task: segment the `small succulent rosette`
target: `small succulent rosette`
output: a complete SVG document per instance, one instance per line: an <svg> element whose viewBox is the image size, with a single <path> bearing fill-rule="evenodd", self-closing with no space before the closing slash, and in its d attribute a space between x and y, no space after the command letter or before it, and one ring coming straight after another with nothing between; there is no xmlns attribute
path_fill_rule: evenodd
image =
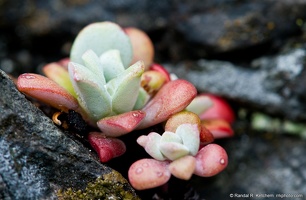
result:
<svg viewBox="0 0 306 200"><path fill-rule="evenodd" d="M48 64L42 68L46 77L38 74L30 73L23 74L18 77L17 86L21 92L66 113L70 110L76 111L94 129L98 129L101 135L99 141L107 137L117 137L130 132L136 128L140 129L154 125L166 120L171 115L184 109L196 95L197 91L192 84L184 80L170 80L170 75L162 66L153 63L154 50L152 42L145 33L135 28L122 28L113 22L101 22L88 25L77 36L71 48L70 58L61 61ZM89 141L94 143L95 139L96 134L89 134ZM56 113L55 122L59 121ZM104 163L107 159L101 159ZM100 158L105 157L100 154ZM91 144L96 147L96 144Z"/></svg>
<svg viewBox="0 0 306 200"><path fill-rule="evenodd" d="M182 111L171 116L167 121L165 125L165 132L161 134L154 132L141 136L137 139L137 143L142 146L152 159L147 158L139 160L132 164L128 174L130 182L134 188L139 190L152 188L163 185L170 179L171 175L184 180L189 180L193 174L204 177L207 177L215 175L221 172L227 166L228 158L226 151L220 146L216 144L208 144L214 141L213 134L203 126L201 120L197 114L189 111ZM201 101L199 110L204 106L209 107L207 106L213 102L207 101Z"/></svg>
<svg viewBox="0 0 306 200"><path fill-rule="evenodd" d="M127 147L118 137L137 129L143 129L165 122L165 132L161 134L153 132L139 137L137 141L153 159L138 160L130 167L129 178L133 187L137 189L145 189L159 186L167 182L171 174L186 181L194 174L201 176L212 176L222 171L227 165L227 154L223 148L215 144L210 144L216 138L228 137L233 135L231 124L234 120L234 114L230 107L222 98L209 94L198 94L194 85L185 80L174 78L160 65L153 63L154 49L151 39L142 31L133 27L123 28L112 22L98 22L86 26L77 36L72 46L69 58L43 66L43 73L47 76L31 73L26 73L19 76L16 84L19 91L59 110L53 117L55 124L62 125L58 117L62 113L68 113L72 110L80 115L85 122L91 127L87 139L98 154L101 162L106 162L125 153Z"/></svg>

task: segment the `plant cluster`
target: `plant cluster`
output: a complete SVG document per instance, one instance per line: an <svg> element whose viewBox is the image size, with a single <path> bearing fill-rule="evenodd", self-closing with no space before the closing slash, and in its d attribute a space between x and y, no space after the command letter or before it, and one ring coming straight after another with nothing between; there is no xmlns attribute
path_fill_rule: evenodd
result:
<svg viewBox="0 0 306 200"><path fill-rule="evenodd" d="M170 75L165 68L153 62L154 54L154 47L149 37L142 31L133 27L123 28L112 22L101 22L88 25L78 34L71 48L70 58L49 64L43 67L44 76L32 73L26 73L19 76L17 82L17 86L20 91L65 113L73 110L81 115L84 120L92 127L92 131L88 134L88 140L99 156L101 162L106 162L125 153L127 147L119 137L136 129L140 130L158 124L164 125L164 133L151 132L147 135L140 136L137 141L152 158L147 158L136 161L130 168L128 174L131 185L138 190L160 186L168 181L171 174L186 181L194 174L205 177L217 174L227 166L228 158L224 149L216 144L211 144L215 138L229 137L233 135L231 124L234 120L233 112L227 103L221 98L211 94L197 94L196 88L189 82Z"/></svg>

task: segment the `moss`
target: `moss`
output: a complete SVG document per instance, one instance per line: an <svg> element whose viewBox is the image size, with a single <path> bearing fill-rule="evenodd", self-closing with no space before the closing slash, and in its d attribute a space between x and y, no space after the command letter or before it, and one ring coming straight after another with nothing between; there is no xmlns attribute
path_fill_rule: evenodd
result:
<svg viewBox="0 0 306 200"><path fill-rule="evenodd" d="M137 200L139 199L135 193L130 187L126 180L122 176L121 174L115 171L110 172L112 173L105 174L100 177L96 179L96 181L88 184L84 191L80 190L74 191L71 187L65 191L59 190L57 193L58 199L63 200L74 199L72 200L79 199L106 199L119 200L124 199L133 200Z"/></svg>

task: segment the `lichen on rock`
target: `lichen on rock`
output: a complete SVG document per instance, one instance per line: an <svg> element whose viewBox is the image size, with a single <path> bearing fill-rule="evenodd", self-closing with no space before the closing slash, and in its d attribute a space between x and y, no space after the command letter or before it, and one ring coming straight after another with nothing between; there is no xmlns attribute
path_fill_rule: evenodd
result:
<svg viewBox="0 0 306 200"><path fill-rule="evenodd" d="M57 193L58 197L61 200L74 199L113 199L111 200L118 199L122 199L137 200L139 199L135 194L133 191L127 189L127 184L128 184L121 174L115 171L112 172L108 174L105 174L98 178L93 182L88 184L85 190L79 190L75 191L71 188L68 189L64 191L60 189Z"/></svg>

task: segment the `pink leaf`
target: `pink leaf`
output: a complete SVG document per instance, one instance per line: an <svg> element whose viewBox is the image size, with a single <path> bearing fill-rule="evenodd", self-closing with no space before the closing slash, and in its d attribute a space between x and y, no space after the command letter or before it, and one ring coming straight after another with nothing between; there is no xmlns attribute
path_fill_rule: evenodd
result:
<svg viewBox="0 0 306 200"><path fill-rule="evenodd" d="M141 136L137 139L137 143L143 147L144 147L146 152L155 159L158 160L164 160L167 158L161 153L159 145L161 140L161 135L155 132L152 132L147 135L143 135Z"/></svg>
<svg viewBox="0 0 306 200"><path fill-rule="evenodd" d="M210 98L213 103L212 107L208 108L206 111L199 115L201 120L214 119L222 119L228 121L229 123L233 123L235 119L235 116L233 111L229 104L223 99L220 97L215 95L209 94L199 94L202 96L206 96Z"/></svg>
<svg viewBox="0 0 306 200"><path fill-rule="evenodd" d="M124 143L120 140L116 138L108 138L104 135L102 133L96 132L91 132L88 137L89 141L91 145L98 154L101 162L106 162L113 158L120 156L125 153L126 149L126 147Z"/></svg>
<svg viewBox="0 0 306 200"><path fill-rule="evenodd" d="M195 157L188 155L183 157L182 157L170 163L169 168L171 174L178 178L185 180L189 180L191 177L195 169L196 161Z"/></svg>
<svg viewBox="0 0 306 200"><path fill-rule="evenodd" d="M170 81L171 77L170 79L170 75L169 73L163 66L156 63L154 63L150 66L149 70L157 71L158 72L162 73L165 77L167 82Z"/></svg>
<svg viewBox="0 0 306 200"><path fill-rule="evenodd" d="M201 149L196 156L196 165L195 169L194 174L199 175L197 176L208 177L213 176L219 173L226 168L226 167L228 163L228 157L226 151L220 146L216 144L208 144Z"/></svg>
<svg viewBox="0 0 306 200"><path fill-rule="evenodd" d="M64 88L71 94L76 98L77 96L74 90L71 82L69 76L68 70L60 64L57 62L52 62L54 63L50 63L44 66L42 69L44 73L47 77L55 82Z"/></svg>
<svg viewBox="0 0 306 200"><path fill-rule="evenodd" d="M147 105L143 109L144 112L146 112L146 116L143 121L138 128L140 129L148 127L159 123L164 121L170 117L171 115L183 110L190 103L197 93L196 88L192 84L185 80L178 79L178 80L168 82L164 85Z"/></svg>
<svg viewBox="0 0 306 200"><path fill-rule="evenodd" d="M151 40L146 33L139 29L132 27L126 27L128 28L124 28L125 33L129 36L132 45L133 51L133 57L132 64L133 64L138 61L141 60L143 61L146 67L147 70L149 65L150 66L153 61L154 55L154 48L153 44Z"/></svg>
<svg viewBox="0 0 306 200"><path fill-rule="evenodd" d="M205 128L211 132L215 139L230 137L232 137L234 134L234 132L231 126L228 121L220 119L213 119L209 120L203 120L201 124L202 124L202 128L204 126Z"/></svg>
<svg viewBox="0 0 306 200"><path fill-rule="evenodd" d="M165 161L159 161L152 159L141 159L132 164L128 172L129 181L134 188L138 190L142 190L156 187L160 186L164 184L170 179L171 175L170 171L168 169L169 162Z"/></svg>
<svg viewBox="0 0 306 200"><path fill-rule="evenodd" d="M17 82L17 87L19 91L24 93L42 102L50 105L58 109L66 112L70 109L74 110L78 110L79 105L76 99L66 90L50 79L46 77L36 74L26 73L19 76Z"/></svg>
<svg viewBox="0 0 306 200"><path fill-rule="evenodd" d="M212 133L203 125L201 126L200 137L200 144L202 145L210 143L214 141L214 137Z"/></svg>
<svg viewBox="0 0 306 200"><path fill-rule="evenodd" d="M172 132L176 132L177 127L181 125L182 124L195 124L197 125L199 130L201 130L201 121L197 114L194 113L189 111L181 111L171 116L167 121L165 125L165 130L168 131Z"/></svg>
<svg viewBox="0 0 306 200"><path fill-rule="evenodd" d="M117 137L130 132L135 129L144 118L145 116L145 112L138 110L134 111L127 112L122 114L104 118L98 121L97 124L100 130L107 136L113 137Z"/></svg>

